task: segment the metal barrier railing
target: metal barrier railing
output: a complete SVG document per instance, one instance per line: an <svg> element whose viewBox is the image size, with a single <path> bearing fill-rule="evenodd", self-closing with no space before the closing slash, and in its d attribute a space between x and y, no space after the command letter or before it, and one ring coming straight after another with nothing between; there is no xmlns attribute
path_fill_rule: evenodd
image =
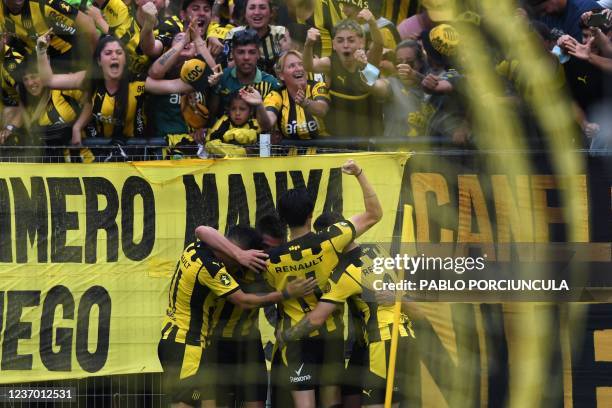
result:
<svg viewBox="0 0 612 408"><path fill-rule="evenodd" d="M134 138L121 141L104 138L91 138L83 140L82 146L14 146L0 145L0 161L9 162L33 162L50 163L54 162L129 161L172 159L187 157L220 157L205 150L204 146L195 143L170 146L164 138ZM337 138L325 138L313 140L283 140L276 144L264 144L263 140L270 140L262 135L260 144L243 146L247 156L274 156L372 151L414 151L448 149L452 148L443 138L429 137L395 138L369 138L365 139Z"/></svg>

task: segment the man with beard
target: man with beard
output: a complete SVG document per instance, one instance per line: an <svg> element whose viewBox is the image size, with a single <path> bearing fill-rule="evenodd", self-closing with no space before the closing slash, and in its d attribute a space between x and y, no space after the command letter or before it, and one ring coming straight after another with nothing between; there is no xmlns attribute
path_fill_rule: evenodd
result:
<svg viewBox="0 0 612 408"><path fill-rule="evenodd" d="M165 49L170 48L173 39L177 33L184 31L186 26L189 22L193 22L199 35L202 39L206 39L207 32L212 16L211 2L207 0L185 0L182 4L182 8L178 16L174 15L162 21L158 28L158 34L157 38L163 43Z"/></svg>
<svg viewBox="0 0 612 408"><path fill-rule="evenodd" d="M259 38L256 31L250 29L246 29L236 33L232 39L232 55L235 67L229 67L224 70L213 75L209 79L209 83L214 89L214 93L208 105L212 117L215 117L222 112L228 105L230 96L243 88L253 89L258 91L260 95L264 98L272 91L280 89L280 85L278 81L275 77L260 70L257 65L260 56L259 47Z"/></svg>

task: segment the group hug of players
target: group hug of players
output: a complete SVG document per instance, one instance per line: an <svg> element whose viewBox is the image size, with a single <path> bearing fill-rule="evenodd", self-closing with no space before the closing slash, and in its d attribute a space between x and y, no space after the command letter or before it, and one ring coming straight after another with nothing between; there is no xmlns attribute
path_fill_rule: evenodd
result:
<svg viewBox="0 0 612 408"><path fill-rule="evenodd" d="M354 241L383 218L381 205L363 170L350 159L342 168L343 172L356 178L362 190L365 211L348 219L334 213L324 213L312 223L314 202L306 189L290 189L278 198L277 209L282 226L271 217L258 221L257 229L241 226L231 227L225 237L212 227L201 226L196 229L197 240L184 250L173 274L168 295L168 304L158 349L159 356L164 372L164 385L174 407L230 407L239 402L247 407L264 407L267 400L277 407L382 407L384 403L393 317L394 297L387 294L376 297L368 283L368 267L380 252L376 247L362 248ZM258 308L276 304L277 323L270 384L258 324ZM415 365L397 362L393 392L394 406L408 397L406 387ZM406 357L412 353L414 334L409 316L402 314L399 331L398 355ZM349 362L345 365L344 312L346 302L355 338L350 344ZM394 270L384 279L396 279ZM290 229L288 242L284 225Z"/></svg>

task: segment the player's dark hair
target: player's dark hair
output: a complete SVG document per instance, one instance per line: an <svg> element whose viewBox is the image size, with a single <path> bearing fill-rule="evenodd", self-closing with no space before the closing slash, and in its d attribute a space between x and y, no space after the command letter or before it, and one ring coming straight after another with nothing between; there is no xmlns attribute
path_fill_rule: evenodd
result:
<svg viewBox="0 0 612 408"><path fill-rule="evenodd" d="M317 231L322 231L328 228L332 225L342 221L346 221L342 214L337 212L324 212L314 221L313 228Z"/></svg>
<svg viewBox="0 0 612 408"><path fill-rule="evenodd" d="M233 35L232 40L231 47L232 45L232 50L239 46L251 45L252 44L259 48L260 42L259 36L256 31L252 29L248 28L248 29L241 30L237 32Z"/></svg>
<svg viewBox="0 0 612 408"><path fill-rule="evenodd" d="M287 235L286 226L280 219L277 214L268 214L261 217L256 221L256 230L262 235L268 235L274 238L286 241Z"/></svg>
<svg viewBox="0 0 612 408"><path fill-rule="evenodd" d="M226 234L226 238L233 242L243 250L254 249L263 249L263 240L260 234L254 228L247 226L240 225L236 225L231 227Z"/></svg>
<svg viewBox="0 0 612 408"><path fill-rule="evenodd" d="M279 198L277 208L280 218L290 227L298 227L304 225L309 216L311 216L314 209L314 203L308 192L305 188L296 188L287 191Z"/></svg>

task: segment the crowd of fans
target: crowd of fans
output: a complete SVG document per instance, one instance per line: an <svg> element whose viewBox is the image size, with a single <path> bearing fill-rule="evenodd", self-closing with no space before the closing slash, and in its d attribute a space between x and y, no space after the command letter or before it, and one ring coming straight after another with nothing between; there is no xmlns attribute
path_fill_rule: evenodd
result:
<svg viewBox="0 0 612 408"><path fill-rule="evenodd" d="M407 7L402 0L214 0L2 0L0 16L2 35L2 106L0 144L7 146L46 146L45 155L57 156L88 161L105 155L79 148L87 138L120 144L133 138L162 140L177 151L227 155L244 155L262 133L271 134L273 144L283 140L315 140L325 138L344 140L348 146L366 140L409 140L419 135L447 145L464 146L477 145L478 136L470 100L479 84L462 67L462 46L466 45L465 26L488 37L493 29L476 5L466 6L447 0L422 0L420 12L404 19ZM606 111L612 65L612 45L609 34L612 16L610 0L524 0L513 16L527 32L517 37L539 41L549 63L549 72L570 99L579 135L576 147L607 148L612 144ZM516 73L522 64L509 53L489 40L494 72L504 83L503 94L495 96L513 104L521 114L528 137L536 141L542 132L534 122L525 94L534 91Z"/></svg>

